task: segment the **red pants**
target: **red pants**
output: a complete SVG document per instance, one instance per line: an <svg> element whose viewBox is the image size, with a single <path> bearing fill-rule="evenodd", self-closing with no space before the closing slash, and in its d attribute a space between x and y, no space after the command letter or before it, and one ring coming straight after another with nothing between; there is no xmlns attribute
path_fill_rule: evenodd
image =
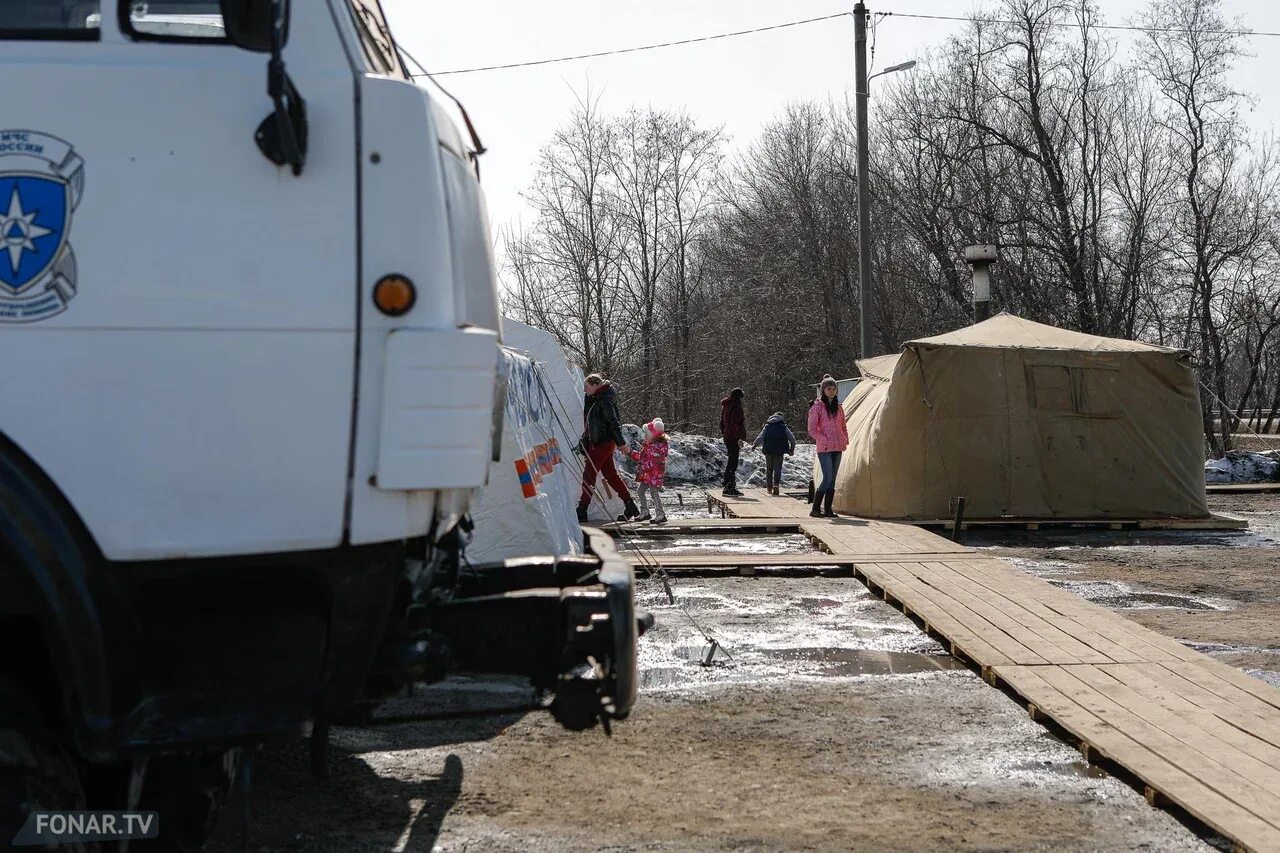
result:
<svg viewBox="0 0 1280 853"><path fill-rule="evenodd" d="M615 441L611 440L592 445L586 445L587 455L584 463L583 484L579 505L589 504L598 472L602 473L606 481L616 494L625 501L630 501L630 494L626 484L615 467L614 454L616 447Z"/></svg>

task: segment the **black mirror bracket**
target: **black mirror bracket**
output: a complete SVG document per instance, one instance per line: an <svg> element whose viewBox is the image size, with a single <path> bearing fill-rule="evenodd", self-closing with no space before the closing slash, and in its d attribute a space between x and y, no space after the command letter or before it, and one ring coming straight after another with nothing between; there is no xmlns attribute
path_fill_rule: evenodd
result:
<svg viewBox="0 0 1280 853"><path fill-rule="evenodd" d="M295 176L301 174L306 160L308 128L305 100L301 96L287 73L282 55L284 38L285 13L284 0L272 0L273 35L271 45L271 56L268 66L268 94L274 104L274 111L260 124L255 133L255 141L265 157L277 165L290 165Z"/></svg>

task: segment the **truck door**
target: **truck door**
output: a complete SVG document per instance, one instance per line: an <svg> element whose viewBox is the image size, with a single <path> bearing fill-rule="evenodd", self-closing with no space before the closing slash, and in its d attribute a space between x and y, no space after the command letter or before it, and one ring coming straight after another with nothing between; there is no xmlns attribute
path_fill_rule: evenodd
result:
<svg viewBox="0 0 1280 853"><path fill-rule="evenodd" d="M308 109L308 156L300 176L267 160L255 143L255 131L269 112L266 56L235 47L225 38L218 0L5 0L0 16L6 98L0 136L0 208L6 251L0 253L0 357L21 367L0 374L5 407L1 429L39 463L68 496L110 559L267 553L336 546L342 539L353 397L358 226L355 171L354 77L327 3L294 3L285 60Z"/></svg>

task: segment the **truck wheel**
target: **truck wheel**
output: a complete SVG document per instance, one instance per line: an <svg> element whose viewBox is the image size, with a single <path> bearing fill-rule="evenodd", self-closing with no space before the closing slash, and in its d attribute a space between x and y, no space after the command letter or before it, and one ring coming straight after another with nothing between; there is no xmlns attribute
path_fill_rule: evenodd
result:
<svg viewBox="0 0 1280 853"><path fill-rule="evenodd" d="M55 736L43 723L41 709L26 692L0 678L0 846L10 844L32 811L85 809L85 797L77 766ZM57 849L84 850L84 845L63 845Z"/></svg>
<svg viewBox="0 0 1280 853"><path fill-rule="evenodd" d="M239 748L221 752L210 751L153 758L148 768L140 808L157 810L160 815L160 840L151 843L152 849L179 852L198 850L205 842L212 829L233 786L241 756Z"/></svg>

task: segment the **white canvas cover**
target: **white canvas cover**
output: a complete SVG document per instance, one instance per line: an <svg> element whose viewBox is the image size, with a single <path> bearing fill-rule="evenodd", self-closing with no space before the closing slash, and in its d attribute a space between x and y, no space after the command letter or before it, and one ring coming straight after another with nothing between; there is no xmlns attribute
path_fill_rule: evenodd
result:
<svg viewBox="0 0 1280 853"><path fill-rule="evenodd" d="M965 495L967 518L1138 518L1207 516L1198 384L1187 351L1069 331L1004 314L948 334L908 342L901 353L858 362L864 379L843 403L850 439L837 479L835 508L866 517L922 519L950 518L953 497Z"/></svg>
<svg viewBox="0 0 1280 853"><path fill-rule="evenodd" d="M507 389L500 460L489 465L489 481L473 503L472 516L476 527L466 553L472 563L488 563L516 557L581 553L582 533L574 512L580 483L571 451L578 435L571 433L573 411L581 409L581 371L569 362L552 336L543 331L504 317L504 355Z"/></svg>

